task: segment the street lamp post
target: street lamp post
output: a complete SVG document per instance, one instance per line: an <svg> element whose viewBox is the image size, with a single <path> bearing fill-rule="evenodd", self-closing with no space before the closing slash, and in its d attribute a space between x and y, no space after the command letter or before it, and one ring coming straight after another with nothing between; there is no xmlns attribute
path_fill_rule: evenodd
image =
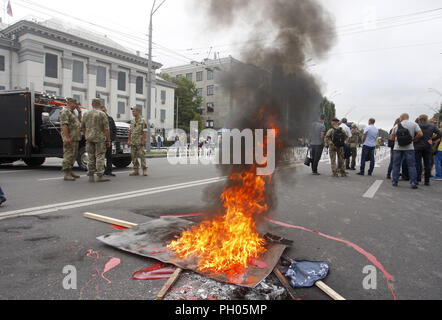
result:
<svg viewBox="0 0 442 320"><path fill-rule="evenodd" d="M150 15L149 34L149 43L148 64L147 87L147 104L146 121L148 125L147 142L146 140L147 151L150 152L151 150L151 127L150 123L152 104L152 74L153 70L152 65L153 65L152 60L152 53L153 21L153 16L158 9L164 4L166 0L163 0L159 6L155 8L156 0L154 1Z"/></svg>

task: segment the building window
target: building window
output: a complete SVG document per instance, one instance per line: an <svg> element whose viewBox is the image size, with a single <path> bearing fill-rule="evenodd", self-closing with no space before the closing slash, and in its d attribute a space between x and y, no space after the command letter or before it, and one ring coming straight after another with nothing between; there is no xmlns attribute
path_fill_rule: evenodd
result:
<svg viewBox="0 0 442 320"><path fill-rule="evenodd" d="M203 88L198 88L197 91L197 96L199 97L203 97Z"/></svg>
<svg viewBox="0 0 442 320"><path fill-rule="evenodd" d="M0 86L0 91L6 90L6 87L4 86Z"/></svg>
<svg viewBox="0 0 442 320"><path fill-rule="evenodd" d="M54 78L58 78L58 56L54 54L46 53L45 56L45 76L47 77Z"/></svg>
<svg viewBox="0 0 442 320"><path fill-rule="evenodd" d="M214 128L214 121L212 120L207 120L206 123L206 127L209 128Z"/></svg>
<svg viewBox="0 0 442 320"><path fill-rule="evenodd" d="M213 80L214 78L214 71L212 70L208 70L207 73L207 80Z"/></svg>
<svg viewBox="0 0 442 320"><path fill-rule="evenodd" d="M97 87L101 87L106 88L107 84L107 80L106 82L107 76L107 72L106 67L100 66L98 66L97 69L97 76L96 83Z"/></svg>
<svg viewBox="0 0 442 320"><path fill-rule="evenodd" d="M214 95L214 85L211 85L207 87L207 95L210 96Z"/></svg>
<svg viewBox="0 0 442 320"><path fill-rule="evenodd" d="M125 109L126 105L125 102L118 102L118 114L123 115L126 113L126 109L125 111L126 107Z"/></svg>
<svg viewBox="0 0 442 320"><path fill-rule="evenodd" d="M73 98L81 105L82 104L81 99L82 101L81 96L82 95L75 94L74 93Z"/></svg>
<svg viewBox="0 0 442 320"><path fill-rule="evenodd" d="M160 111L160 118L161 122L165 122L166 118L166 110L162 109Z"/></svg>
<svg viewBox="0 0 442 320"><path fill-rule="evenodd" d="M197 72L196 75L196 81L201 82L199 81L203 81L203 72L201 71L202 72Z"/></svg>
<svg viewBox="0 0 442 320"><path fill-rule="evenodd" d="M106 104L105 99L100 98L100 102L101 106L107 107L106 106Z"/></svg>
<svg viewBox="0 0 442 320"><path fill-rule="evenodd" d="M84 81L84 63L80 61L74 60L73 61L73 66L72 77L72 81L78 83L83 83Z"/></svg>
<svg viewBox="0 0 442 320"><path fill-rule="evenodd" d="M0 71L5 71L5 56L1 55L0 56Z"/></svg>
<svg viewBox="0 0 442 320"><path fill-rule="evenodd" d="M186 76L187 79L191 81L193 81L193 74L191 73L187 73Z"/></svg>
<svg viewBox="0 0 442 320"><path fill-rule="evenodd" d="M177 76L176 74L176 79L178 79L182 77L182 74L178 74Z"/></svg>
<svg viewBox="0 0 442 320"><path fill-rule="evenodd" d="M118 90L121 91L126 91L126 73L121 71L122 72L118 72Z"/></svg>
<svg viewBox="0 0 442 320"><path fill-rule="evenodd" d="M214 111L214 103L207 103L207 112L209 113L213 113Z"/></svg>
<svg viewBox="0 0 442 320"><path fill-rule="evenodd" d="M143 94L144 91L143 88L144 83L143 78L142 76L138 76L136 79L136 93L139 94Z"/></svg>
<svg viewBox="0 0 442 320"><path fill-rule="evenodd" d="M167 91L163 90L161 92L161 102L162 104L166 104L166 92Z"/></svg>

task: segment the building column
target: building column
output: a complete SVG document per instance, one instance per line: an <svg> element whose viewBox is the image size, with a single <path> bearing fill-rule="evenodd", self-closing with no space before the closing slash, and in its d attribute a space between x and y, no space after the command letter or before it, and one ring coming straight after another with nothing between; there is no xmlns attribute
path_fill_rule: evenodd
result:
<svg viewBox="0 0 442 320"><path fill-rule="evenodd" d="M132 69L131 68L129 75L129 108L134 107L136 104L136 81L137 77L136 70ZM144 110L143 112L143 117L144 115Z"/></svg>
<svg viewBox="0 0 442 320"><path fill-rule="evenodd" d="M87 106L92 106L92 100L96 98L96 89L97 67L97 62L95 58L91 57L90 57L88 61L87 68L87 92L85 97L85 101L87 101Z"/></svg>
<svg viewBox="0 0 442 320"><path fill-rule="evenodd" d="M65 97L72 97L72 72L73 74L72 68L73 64L72 53L71 51L64 50L62 58L61 56L62 70L62 86L60 94Z"/></svg>
<svg viewBox="0 0 442 320"><path fill-rule="evenodd" d="M112 111L111 116L115 118L116 120L116 116L118 113L118 65L113 63L111 66L110 71L110 88L109 103L109 107L110 105Z"/></svg>

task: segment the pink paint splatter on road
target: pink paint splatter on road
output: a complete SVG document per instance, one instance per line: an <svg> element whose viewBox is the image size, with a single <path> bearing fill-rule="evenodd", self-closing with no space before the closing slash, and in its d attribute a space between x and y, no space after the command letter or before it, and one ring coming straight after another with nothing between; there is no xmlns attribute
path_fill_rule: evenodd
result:
<svg viewBox="0 0 442 320"><path fill-rule="evenodd" d="M106 264L100 276L108 282L108 284L109 284L113 283L103 275L116 267L121 264L121 259L117 258L111 258Z"/></svg>

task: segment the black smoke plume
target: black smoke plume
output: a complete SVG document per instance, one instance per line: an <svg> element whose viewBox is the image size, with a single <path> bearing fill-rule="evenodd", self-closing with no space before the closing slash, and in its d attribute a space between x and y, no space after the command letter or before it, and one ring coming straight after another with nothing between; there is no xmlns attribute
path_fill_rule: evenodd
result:
<svg viewBox="0 0 442 320"><path fill-rule="evenodd" d="M202 14L207 15L207 30L212 33L218 31L224 33L233 31L238 22L249 24L251 32L246 40L232 39L243 43L239 60L243 63L236 63L231 71L221 72L217 75L218 84L224 92L231 93L233 97L233 109L227 121L227 127L231 129L261 129L272 128L275 124L280 130L281 143L278 147L277 160L285 148L295 146L298 138L308 134L312 121L319 116L321 102L323 97L319 83L309 72L307 67L312 59L321 60L332 47L336 39L334 18L315 0L205 0L195 2L195 7L203 10ZM228 175L234 170L242 170L241 166L221 166L224 175ZM215 200L219 199L220 190L212 187L211 191L207 190L208 194L214 196L204 197ZM268 189L268 196L273 210L275 206L274 185ZM264 113L265 117L260 117L259 113Z"/></svg>

